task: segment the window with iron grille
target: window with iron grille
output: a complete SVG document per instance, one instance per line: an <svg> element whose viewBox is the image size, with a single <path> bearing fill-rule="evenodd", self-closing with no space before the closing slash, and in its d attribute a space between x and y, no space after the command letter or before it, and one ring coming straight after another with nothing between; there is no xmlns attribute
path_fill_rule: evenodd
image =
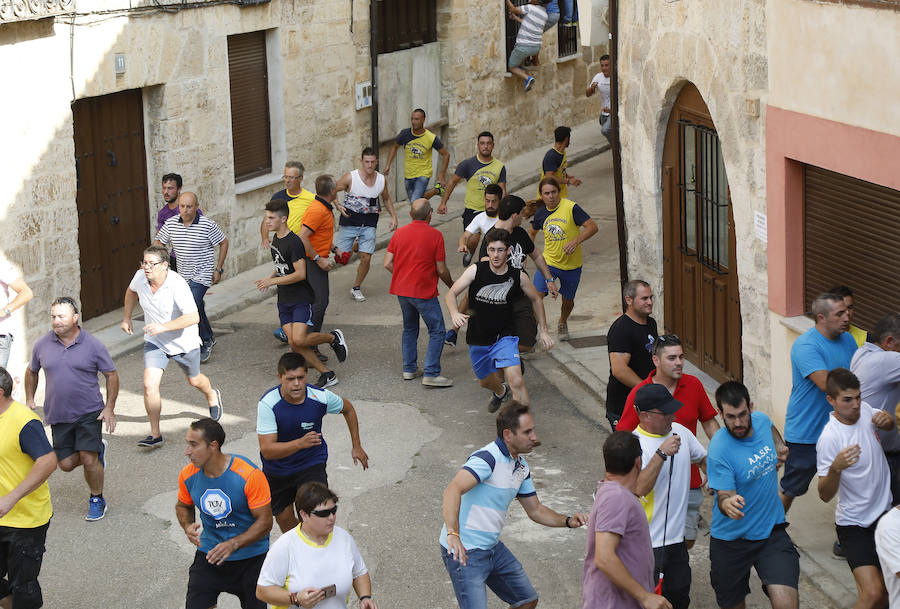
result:
<svg viewBox="0 0 900 609"><path fill-rule="evenodd" d="M272 169L272 160L266 46L266 31L258 31L232 35L227 37L229 70L232 132L235 181L239 182L270 173Z"/></svg>
<svg viewBox="0 0 900 609"><path fill-rule="evenodd" d="M436 8L437 0L373 0L376 4L376 37L378 53L382 54L417 47L437 40L437 13Z"/></svg>
<svg viewBox="0 0 900 609"><path fill-rule="evenodd" d="M729 212L730 194L720 142L715 130L686 120L678 120L679 173L678 178L678 192L681 209L680 244L681 251L687 255L696 256L699 263L719 273L726 273L729 266Z"/></svg>
<svg viewBox="0 0 900 609"><path fill-rule="evenodd" d="M515 45L516 38L519 30L519 22L512 18L511 19L509 12L504 7L505 19L506 55L505 58L504 69L508 68L510 56ZM516 6L521 6L530 3L530 0L512 0L512 3Z"/></svg>
<svg viewBox="0 0 900 609"><path fill-rule="evenodd" d="M577 25L564 25L560 22L557 27L558 47L558 57L561 58L572 56L578 53L578 46Z"/></svg>

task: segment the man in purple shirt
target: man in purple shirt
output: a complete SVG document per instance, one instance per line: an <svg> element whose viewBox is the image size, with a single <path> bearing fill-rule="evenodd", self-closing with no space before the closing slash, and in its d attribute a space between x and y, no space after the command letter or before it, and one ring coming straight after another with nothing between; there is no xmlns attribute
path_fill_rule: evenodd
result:
<svg viewBox="0 0 900 609"><path fill-rule="evenodd" d="M119 383L115 366L105 346L97 339L79 327L77 305L71 297L61 297L54 300L51 306L51 318L52 330L35 342L30 364L25 373L26 404L32 409L37 408L34 400L40 371L43 367L46 382L44 404L44 419L51 427L54 448L62 471L70 472L80 465L84 466L84 476L90 490L89 508L85 520L97 521L105 515L107 506L103 494L104 471L106 463L106 440L102 439L102 421L110 434L114 431L116 422L114 412ZM99 389L97 375L101 371L106 378L106 400L105 405Z"/></svg>
<svg viewBox="0 0 900 609"><path fill-rule="evenodd" d="M583 609L672 609L671 604L662 596L653 593L654 558L648 522L643 507L635 495L637 479L642 467L642 452L639 439L628 432L616 431L604 442L603 451L606 473L598 487L589 520L586 554L583 573Z"/></svg>
<svg viewBox="0 0 900 609"><path fill-rule="evenodd" d="M165 221L179 214L178 198L181 192L183 181L181 175L176 173L167 173L162 178L162 192L165 205L158 211L157 218L157 231L158 233ZM176 254L173 248L170 253L170 262L169 266L171 270L177 272L177 267ZM197 215L202 215L202 211L198 208Z"/></svg>

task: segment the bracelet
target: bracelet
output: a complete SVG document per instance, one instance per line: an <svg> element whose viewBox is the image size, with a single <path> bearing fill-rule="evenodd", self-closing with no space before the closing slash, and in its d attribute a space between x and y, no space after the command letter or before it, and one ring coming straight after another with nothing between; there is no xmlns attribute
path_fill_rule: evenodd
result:
<svg viewBox="0 0 900 609"><path fill-rule="evenodd" d="M566 516L565 523L566 528L571 528L569 524L571 516Z"/></svg>
<svg viewBox="0 0 900 609"><path fill-rule="evenodd" d="M317 252L315 256L312 259L313 262L317 262L320 258L320 256Z"/></svg>
<svg viewBox="0 0 900 609"><path fill-rule="evenodd" d="M224 269L220 268L218 268L213 271L220 274L222 274L224 273Z"/></svg>
<svg viewBox="0 0 900 609"><path fill-rule="evenodd" d="M453 535L461 539L461 538L458 532L456 532L448 530L447 535L448 536Z"/></svg>
<svg viewBox="0 0 900 609"><path fill-rule="evenodd" d="M658 455L663 461L667 460L669 456L660 449L658 448L656 451L656 455Z"/></svg>
<svg viewBox="0 0 900 609"><path fill-rule="evenodd" d="M362 595L364 596L360 596L358 600L361 601L368 599L372 599L372 595Z"/></svg>
<svg viewBox="0 0 900 609"><path fill-rule="evenodd" d="M295 606L299 607L301 606L296 592L291 592L290 595L290 602L291 606Z"/></svg>

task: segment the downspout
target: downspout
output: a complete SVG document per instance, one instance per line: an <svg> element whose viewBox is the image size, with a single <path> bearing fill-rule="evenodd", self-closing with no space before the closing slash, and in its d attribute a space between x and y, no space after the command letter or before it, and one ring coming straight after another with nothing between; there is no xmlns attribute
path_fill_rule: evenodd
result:
<svg viewBox="0 0 900 609"><path fill-rule="evenodd" d="M628 280L627 247L627 233L625 219L620 142L619 134L618 55L618 0L609 0L610 55L611 71L611 81L610 85L612 132L613 138L611 147L613 163L615 204L619 261L620 285L620 296ZM623 298L621 305L624 312L625 306Z"/></svg>
<svg viewBox="0 0 900 609"><path fill-rule="evenodd" d="M371 67L372 107L371 108L371 135L372 141L371 145L378 157L379 151L378 99L378 49L377 36L378 30L377 11L377 3L381 0L370 0L370 45Z"/></svg>

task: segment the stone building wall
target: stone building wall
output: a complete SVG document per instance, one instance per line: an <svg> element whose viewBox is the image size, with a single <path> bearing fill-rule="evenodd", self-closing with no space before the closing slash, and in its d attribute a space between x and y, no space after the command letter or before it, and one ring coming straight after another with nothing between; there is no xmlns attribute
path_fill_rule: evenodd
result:
<svg viewBox="0 0 900 609"><path fill-rule="evenodd" d="M690 81L697 87L708 106L722 146L734 213L743 335L742 340L744 379L758 407L771 412L769 325L767 302L766 244L754 234L754 212L766 213L765 166L765 106L767 85L766 0L685 0L675 3L639 0L620 3L620 112L623 176L630 277L649 280L658 296L654 315L662 322L665 294L663 290L661 164L667 123L673 103L685 82ZM745 114L746 100L760 109L758 117Z"/></svg>

